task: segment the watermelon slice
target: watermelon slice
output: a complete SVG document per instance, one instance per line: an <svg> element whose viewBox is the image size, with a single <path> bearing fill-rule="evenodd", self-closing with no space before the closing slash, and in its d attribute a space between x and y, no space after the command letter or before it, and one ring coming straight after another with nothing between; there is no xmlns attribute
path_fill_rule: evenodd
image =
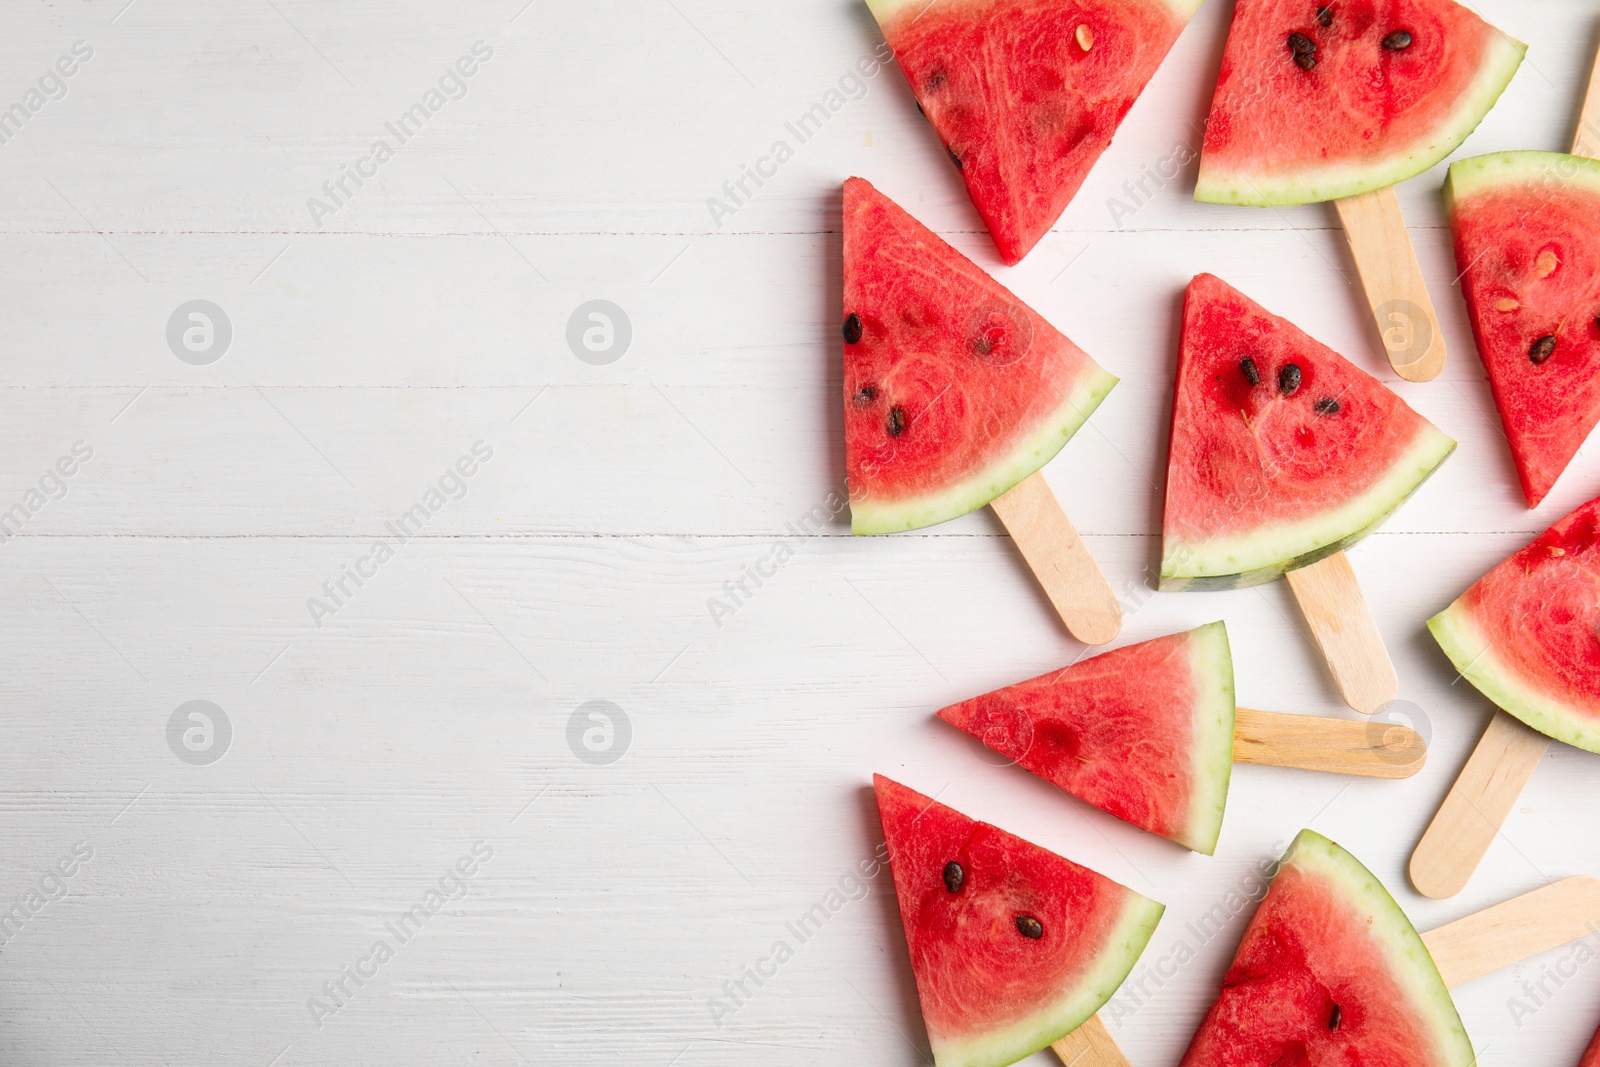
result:
<svg viewBox="0 0 1600 1067"><path fill-rule="evenodd" d="M1476 1057L1441 975L1414 927L1379 881L1344 848L1307 829L1296 838L1244 935L1220 993L1185 1055L1180 1067L1306 1067L1337 1064L1367 1067L1472 1067Z"/></svg>
<svg viewBox="0 0 1600 1067"><path fill-rule="evenodd" d="M1044 319L864 180L852 177L844 186L844 371L846 463L854 534L877 534L930 526L983 506L1042 467L1064 446L1117 381Z"/></svg>
<svg viewBox="0 0 1600 1067"><path fill-rule="evenodd" d="M1584 1055L1578 1067L1600 1067L1600 1032L1597 1032L1593 1040Z"/></svg>
<svg viewBox="0 0 1600 1067"><path fill-rule="evenodd" d="M1596 233L1600 212L1600 161L1546 152L1510 152L1476 157L1453 164L1444 190L1463 287L1479 352L1483 359L1529 507L1540 504L1600 419L1600 244Z"/></svg>
<svg viewBox="0 0 1600 1067"><path fill-rule="evenodd" d="M947 149L1007 265L1019 263L1061 215L1196 9L1201 0L961 0L932 5L928 0L866 0L924 112Z"/></svg>
<svg viewBox="0 0 1600 1067"><path fill-rule="evenodd" d="M1238 0L1206 129L1195 199L1206 202L1269 206L1334 200L1382 188L1420 173L1444 159L1475 129L1517 71L1526 48L1453 0Z"/></svg>
<svg viewBox="0 0 1600 1067"><path fill-rule="evenodd" d="M1102 876L991 825L973 820L881 775L874 780L901 915L923 1013L937 1067L1003 1067L1053 1043L1092 1017L1119 988L1146 946L1165 908Z"/></svg>
<svg viewBox="0 0 1600 1067"><path fill-rule="evenodd" d="M1221 827L1232 769L1235 709L1232 660L1225 624L1219 623L1112 651L1045 675L942 709L939 716L1061 789L1132 824L1206 854L1214 853Z"/></svg>
<svg viewBox="0 0 1600 1067"><path fill-rule="evenodd" d="M1193 279L1186 296L1171 437L1163 537L1162 589L1231 588L1263 583L1349 547L1381 524L1454 450L1455 444L1379 382L1284 319L1274 316L1216 277L1204 273Z"/></svg>
<svg viewBox="0 0 1600 1067"><path fill-rule="evenodd" d="M1454 603L1430 621L1428 627L1460 673L1499 706L1538 731L1574 746L1600 754L1600 502L1598 498L1567 516L1531 544L1496 567Z"/></svg>

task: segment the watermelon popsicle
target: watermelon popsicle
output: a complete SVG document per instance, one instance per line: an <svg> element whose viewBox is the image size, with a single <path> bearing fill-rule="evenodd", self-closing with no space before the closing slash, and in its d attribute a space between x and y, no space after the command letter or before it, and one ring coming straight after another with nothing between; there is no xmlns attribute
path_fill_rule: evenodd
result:
<svg viewBox="0 0 1600 1067"><path fill-rule="evenodd" d="M1505 560L1429 623L1429 629L1458 671L1500 708L1411 857L1410 876L1418 891L1434 899L1453 896L1465 887L1552 739L1600 754L1600 498L1564 518L1527 547Z"/></svg>
<svg viewBox="0 0 1600 1067"><path fill-rule="evenodd" d="M935 5L925 0L866 0L923 112L958 170L1006 265L1019 263L1061 215L1202 0L973 0Z"/></svg>
<svg viewBox="0 0 1600 1067"><path fill-rule="evenodd" d="M1222 825L1233 763L1241 762L1383 778L1406 778L1420 770L1426 758L1425 744L1415 731L1403 726L1257 711L1236 707L1232 653L1225 624L1219 622L1101 654L1049 674L947 707L937 714L996 752L1074 796L1132 824L1204 854L1214 854Z"/></svg>
<svg viewBox="0 0 1600 1067"><path fill-rule="evenodd" d="M992 504L1070 632L1087 645L1113 641L1121 626L1121 606L1039 471L1079 429L1117 381L1044 319L863 179L851 178L844 185L844 245L843 372L847 479L854 534L881 534L924 528Z"/></svg>
<svg viewBox="0 0 1600 1067"><path fill-rule="evenodd" d="M1374 714L1398 697L1398 678L1344 551L1381 525L1452 453L1456 444L1367 373L1212 275L1197 275L1185 297L1168 466L1160 586L1164 590L1240 588L1286 576L1347 703L1362 713Z"/></svg>
<svg viewBox="0 0 1600 1067"><path fill-rule="evenodd" d="M1442 370L1446 355L1443 336L1392 186L1443 161L1477 126L1517 71L1526 48L1453 0L1238 0L1206 129L1195 198L1207 202L1272 208L1334 200L1386 355L1397 374L1412 381L1432 380Z"/></svg>

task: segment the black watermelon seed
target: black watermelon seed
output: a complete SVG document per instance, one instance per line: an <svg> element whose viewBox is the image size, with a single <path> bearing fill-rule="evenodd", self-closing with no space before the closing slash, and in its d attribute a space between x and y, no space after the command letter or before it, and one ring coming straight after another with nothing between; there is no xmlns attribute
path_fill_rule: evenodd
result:
<svg viewBox="0 0 1600 1067"><path fill-rule="evenodd" d="M1303 379L1303 371L1297 364L1288 363L1280 371L1278 382L1280 390L1285 396L1291 396L1299 389Z"/></svg>
<svg viewBox="0 0 1600 1067"><path fill-rule="evenodd" d="M854 394L854 398L858 403L869 404L878 398L879 392L878 388L874 385L869 384L864 386Z"/></svg>
<svg viewBox="0 0 1600 1067"><path fill-rule="evenodd" d="M958 170L964 170L964 164L961 158L957 155L955 151L947 146L947 152L949 156Z"/></svg>
<svg viewBox="0 0 1600 1067"><path fill-rule="evenodd" d="M1016 918L1016 927L1023 936L1033 940L1041 939L1044 934L1043 926L1037 919L1031 916L1024 915Z"/></svg>
<svg viewBox="0 0 1600 1067"><path fill-rule="evenodd" d="M1259 370L1253 358L1246 357L1240 361L1239 367L1251 386L1259 386L1261 382Z"/></svg>
<svg viewBox="0 0 1600 1067"><path fill-rule="evenodd" d="M957 861L951 861L944 866L943 873L943 881L948 891L953 894L959 893L965 882L965 871Z"/></svg>
<svg viewBox="0 0 1600 1067"><path fill-rule="evenodd" d="M1341 406L1338 400L1331 398L1325 398L1318 401L1315 405L1315 410L1319 415L1330 416L1338 414L1341 410Z"/></svg>
<svg viewBox="0 0 1600 1067"><path fill-rule="evenodd" d="M863 333L863 325L859 315L851 312L843 323L843 339L848 344L856 344L861 340Z"/></svg>
<svg viewBox="0 0 1600 1067"><path fill-rule="evenodd" d="M1545 362L1554 354L1557 342L1554 336L1547 335L1536 341L1530 349L1530 359L1536 366Z"/></svg>
<svg viewBox="0 0 1600 1067"><path fill-rule="evenodd" d="M1317 50L1317 45L1310 37L1296 31L1287 38L1287 45L1295 55L1314 55Z"/></svg>
<svg viewBox="0 0 1600 1067"><path fill-rule="evenodd" d="M1402 51L1408 49L1413 43L1413 36L1409 31L1399 30L1391 33L1383 38L1382 44L1385 49L1392 51Z"/></svg>
<svg viewBox="0 0 1600 1067"><path fill-rule="evenodd" d="M1342 1022L1342 1010L1340 1006L1336 1004L1333 1008L1330 1017L1328 1025L1330 1031L1338 1031Z"/></svg>
<svg viewBox="0 0 1600 1067"><path fill-rule="evenodd" d="M925 86L926 90L932 92L938 91L942 86L946 79L946 73L941 69L937 69L929 74Z"/></svg>
<svg viewBox="0 0 1600 1067"><path fill-rule="evenodd" d="M903 434L907 425L907 418L904 411L901 407L896 406L891 408L888 419L887 430L891 438L897 438Z"/></svg>
<svg viewBox="0 0 1600 1067"><path fill-rule="evenodd" d="M1307 54L1295 54L1293 57L1295 63L1304 71L1310 71L1316 67L1317 62L1314 56Z"/></svg>
<svg viewBox="0 0 1600 1067"><path fill-rule="evenodd" d="M1317 15L1317 19L1320 25L1324 28L1331 27L1334 19L1334 11L1332 5L1327 5L1319 8Z"/></svg>

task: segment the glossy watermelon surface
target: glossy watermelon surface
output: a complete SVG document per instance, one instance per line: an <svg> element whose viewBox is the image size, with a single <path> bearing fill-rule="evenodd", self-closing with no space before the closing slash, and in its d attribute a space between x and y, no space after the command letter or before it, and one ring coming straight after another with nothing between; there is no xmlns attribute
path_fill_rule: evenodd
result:
<svg viewBox="0 0 1600 1067"><path fill-rule="evenodd" d="M1207 854L1214 852L1220 832L1233 762L1234 706L1233 666L1225 624L1219 623L1107 652L1062 669L943 709L940 717L984 742L987 746L1071 794L1123 820Z"/></svg>
<svg viewBox="0 0 1600 1067"><path fill-rule="evenodd" d="M1600 502L1598 498L1562 519L1539 538L1495 568L1429 623L1429 628L1461 674L1500 707L1548 736L1600 754Z"/></svg>
<svg viewBox="0 0 1600 1067"><path fill-rule="evenodd" d="M1162 589L1228 588L1265 582L1351 546L1382 523L1453 452L1455 444L1376 379L1216 277L1204 273L1193 280L1186 294L1171 436L1163 532Z"/></svg>
<svg viewBox="0 0 1600 1067"><path fill-rule="evenodd" d="M901 915L922 1011L937 1067L1003 1067L1049 1045L1087 1021L1116 992L1147 944L1164 908L1102 876L991 825L974 820L880 774L874 784Z"/></svg>
<svg viewBox="0 0 1600 1067"><path fill-rule="evenodd" d="M1116 379L1024 303L864 180L852 177L844 187L844 355L845 459L854 533L875 534L926 527L980 508L1043 466L1060 451L1116 383Z"/></svg>
<svg viewBox="0 0 1600 1067"><path fill-rule="evenodd" d="M1345 198L1394 184L1439 163L1464 141L1497 100L1521 63L1525 48L1454 0L1237 0L1205 134L1195 199L1266 207Z"/></svg>
<svg viewBox="0 0 1600 1067"><path fill-rule="evenodd" d="M1451 165L1445 191L1461 284L1476 339L1529 508L1540 504L1600 420L1600 161L1546 152L1512 152L1475 157Z"/></svg>
<svg viewBox="0 0 1600 1067"><path fill-rule="evenodd" d="M1217 997L1182 1061L1184 1067L1472 1067L1476 1056L1441 976L1415 929L1384 887L1359 861L1333 842L1307 829L1297 837L1247 929Z"/></svg>
<svg viewBox="0 0 1600 1067"><path fill-rule="evenodd" d="M1018 263L1061 216L1201 0L941 0L867 0L921 107L958 169L1006 264Z"/></svg>

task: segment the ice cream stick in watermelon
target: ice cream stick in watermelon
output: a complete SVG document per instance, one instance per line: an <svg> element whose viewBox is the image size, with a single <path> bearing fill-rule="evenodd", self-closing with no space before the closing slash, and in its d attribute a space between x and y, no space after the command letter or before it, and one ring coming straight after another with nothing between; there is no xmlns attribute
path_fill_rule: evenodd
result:
<svg viewBox="0 0 1600 1067"><path fill-rule="evenodd" d="M1384 350L1397 374L1412 381L1436 378L1445 363L1444 340L1392 187L1445 159L1473 131L1517 71L1526 48L1453 0L1414 0L1403 5L1272 0L1238 0L1206 129L1195 197L1199 201L1267 207L1335 201Z"/></svg>
<svg viewBox="0 0 1600 1067"><path fill-rule="evenodd" d="M937 715L1003 756L1072 795L1134 825L1205 854L1213 854L1221 829L1234 761L1383 778L1406 778L1421 768L1427 754L1421 738L1408 727L1236 709L1233 660L1225 623L1217 622L1193 630L1131 645L945 708Z"/></svg>
<svg viewBox="0 0 1600 1067"><path fill-rule="evenodd" d="M1382 1061L1421 1067L1475 1067L1476 1057L1448 990L1570 942L1591 936L1600 921L1600 882L1586 877L1568 878L1420 935L1378 880L1342 847L1308 830L1300 833L1246 931L1218 998L1192 1042L1180 1067L1221 1067L1226 1064L1291 1062L1283 1053L1302 1049L1298 1062L1359 1062L1362 1050L1382 1051ZM1071 1067L1127 1067L1108 1031L1097 1018L1052 1047Z"/></svg>
<svg viewBox="0 0 1600 1067"><path fill-rule="evenodd" d="M992 503L1071 634L1087 644L1105 644L1118 636L1121 606L1039 471L1079 429L1117 381L1047 321L864 180L852 177L844 186L844 359L845 453L854 534L881 534L929 527Z"/></svg>
<svg viewBox="0 0 1600 1067"><path fill-rule="evenodd" d="M1500 708L1412 855L1409 872L1414 886L1427 897L1455 896L1469 881L1552 739L1600 754L1600 502L1598 498L1566 517L1532 543L1502 563L1429 623L1429 628L1458 671Z"/></svg>
<svg viewBox="0 0 1600 1067"><path fill-rule="evenodd" d="M1394 669L1344 551L1381 525L1453 451L1456 444L1376 379L1211 274L1194 278L1186 295L1173 415L1163 531L1162 589L1225 589L1261 584L1286 575L1346 702L1362 713L1374 714L1399 696Z"/></svg>

